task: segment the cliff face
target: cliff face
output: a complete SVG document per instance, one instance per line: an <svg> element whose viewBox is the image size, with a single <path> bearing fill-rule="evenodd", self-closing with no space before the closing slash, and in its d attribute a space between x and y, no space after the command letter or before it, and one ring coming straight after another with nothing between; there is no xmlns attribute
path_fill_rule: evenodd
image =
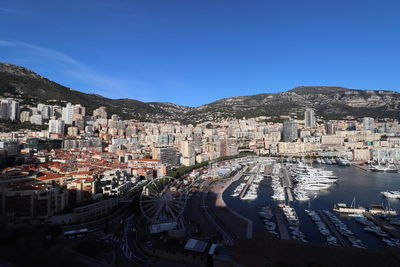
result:
<svg viewBox="0 0 400 267"><path fill-rule="evenodd" d="M317 114L327 119L338 119L348 117L361 117L365 116L399 118L400 93L392 91L376 90L358 90L339 87L313 86L300 86L286 92L270 94L270 93L245 96L224 98L211 103L194 108L162 102L143 102L131 99L110 99L94 94L88 94L71 89L49 80L23 67L5 63L0 63L0 95L4 97L15 97L25 104L50 103L64 104L67 102L78 103L86 106L89 112L100 106L106 106L110 114L117 114L126 119L130 118L147 121L162 121L175 120L194 123L232 117L239 118L243 117L268 116L276 117L280 115L287 115L303 117L303 113L306 108L314 108Z"/></svg>

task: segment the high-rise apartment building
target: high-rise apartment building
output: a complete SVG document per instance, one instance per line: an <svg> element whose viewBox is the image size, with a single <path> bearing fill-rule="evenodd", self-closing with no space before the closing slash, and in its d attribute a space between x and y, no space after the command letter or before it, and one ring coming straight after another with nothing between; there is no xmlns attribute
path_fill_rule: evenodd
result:
<svg viewBox="0 0 400 267"><path fill-rule="evenodd" d="M51 116L53 116L57 118L61 118L62 116L62 107L58 105L55 105L51 107L52 111L51 109Z"/></svg>
<svg viewBox="0 0 400 267"><path fill-rule="evenodd" d="M294 120L290 119L288 119L283 122L282 138L284 142L292 142L297 140L297 124Z"/></svg>
<svg viewBox="0 0 400 267"><path fill-rule="evenodd" d="M8 120L8 111L9 107L8 100L2 100L0 103L0 119L7 120Z"/></svg>
<svg viewBox="0 0 400 267"><path fill-rule="evenodd" d="M19 119L20 111L20 109L19 102L16 101L12 99L3 99L0 103L0 119L6 120L10 120L15 121Z"/></svg>
<svg viewBox="0 0 400 267"><path fill-rule="evenodd" d="M192 140L185 140L181 142L182 163L182 164L186 166L194 165L195 163L195 150L194 141Z"/></svg>
<svg viewBox="0 0 400 267"><path fill-rule="evenodd" d="M170 146L164 146L162 147L154 147L152 153L153 151L153 159L157 159L161 161L164 164L168 164L174 166L180 165L179 164L179 151L176 147Z"/></svg>
<svg viewBox="0 0 400 267"><path fill-rule="evenodd" d="M34 114L36 115L32 115L30 118L30 121L32 124L41 125L43 124L43 119L41 114Z"/></svg>
<svg viewBox="0 0 400 267"><path fill-rule="evenodd" d="M326 122L325 125L325 130L327 135L335 135L337 130L337 125L335 123L331 122Z"/></svg>
<svg viewBox="0 0 400 267"><path fill-rule="evenodd" d="M73 105L70 103L69 103L65 106L67 107L62 108L62 119L65 123L66 124L72 124L73 120L73 110L74 112Z"/></svg>
<svg viewBox="0 0 400 267"><path fill-rule="evenodd" d="M53 116L52 112L53 110L51 106L49 105L42 104L38 104L37 106L37 110L41 113L43 120L49 120L51 116Z"/></svg>
<svg viewBox="0 0 400 267"><path fill-rule="evenodd" d="M160 134L158 137L158 145L165 146L167 146L173 144L174 137L173 134Z"/></svg>
<svg viewBox="0 0 400 267"><path fill-rule="evenodd" d="M62 120L50 120L49 123L49 133L53 133L64 134L65 128L65 122Z"/></svg>
<svg viewBox="0 0 400 267"><path fill-rule="evenodd" d="M9 119L13 121L17 121L19 118L20 113L20 109L19 102L12 100L10 104L10 115Z"/></svg>
<svg viewBox="0 0 400 267"><path fill-rule="evenodd" d="M368 117L364 117L362 120L362 126L363 130L368 130L373 132L374 130L374 118Z"/></svg>
<svg viewBox="0 0 400 267"><path fill-rule="evenodd" d="M20 121L23 122L30 122L31 111L30 113L30 111L22 111L20 115Z"/></svg>
<svg viewBox="0 0 400 267"><path fill-rule="evenodd" d="M86 115L86 108L83 106L79 104L73 106L73 121L79 120L84 118L83 117Z"/></svg>
<svg viewBox="0 0 400 267"><path fill-rule="evenodd" d="M306 109L305 114L305 127L308 128L314 128L316 123L315 114L313 109Z"/></svg>

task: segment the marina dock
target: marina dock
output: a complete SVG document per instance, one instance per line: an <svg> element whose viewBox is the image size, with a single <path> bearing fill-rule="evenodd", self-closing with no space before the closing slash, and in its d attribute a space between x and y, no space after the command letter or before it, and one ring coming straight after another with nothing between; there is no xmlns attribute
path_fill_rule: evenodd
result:
<svg viewBox="0 0 400 267"><path fill-rule="evenodd" d="M336 228L332 223L322 211L317 211L320 216L324 222L328 227L329 229L332 233L337 239L343 247L350 247L350 245L346 239L338 232Z"/></svg>
<svg viewBox="0 0 400 267"><path fill-rule="evenodd" d="M270 165L266 165L264 168L264 176L270 176L272 172L273 168L273 164L268 164Z"/></svg>
<svg viewBox="0 0 400 267"><path fill-rule="evenodd" d="M282 186L284 187L287 198L290 202L294 201L293 195L292 193L293 185L292 181L289 176L287 169L284 166L281 170L281 178Z"/></svg>
<svg viewBox="0 0 400 267"><path fill-rule="evenodd" d="M398 230L393 226L380 218L379 217L368 212L364 212L363 215L372 221L377 225L379 226L385 231L394 237L398 239L400 239L400 231Z"/></svg>
<svg viewBox="0 0 400 267"><path fill-rule="evenodd" d="M293 196L292 191L290 188L286 187L285 190L285 191L288 201L293 202L294 200Z"/></svg>
<svg viewBox="0 0 400 267"><path fill-rule="evenodd" d="M275 214L276 220L278 227L281 240L282 239L286 240L290 240L290 236L288 230L286 220L284 215L280 209L278 210L277 210Z"/></svg>
<svg viewBox="0 0 400 267"><path fill-rule="evenodd" d="M351 164L351 165L358 168L368 172L369 172L371 171L367 168L369 167L364 166L354 163Z"/></svg>
<svg viewBox="0 0 400 267"><path fill-rule="evenodd" d="M239 196L241 197L239 198L243 198L247 192L249 188L252 183L255 176L256 175L251 175L246 184L242 190Z"/></svg>

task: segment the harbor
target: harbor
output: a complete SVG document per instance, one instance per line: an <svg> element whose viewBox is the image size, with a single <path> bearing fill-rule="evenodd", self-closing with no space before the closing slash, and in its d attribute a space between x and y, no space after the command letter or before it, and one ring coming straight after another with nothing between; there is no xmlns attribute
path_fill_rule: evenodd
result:
<svg viewBox="0 0 400 267"><path fill-rule="evenodd" d="M283 213L281 212L283 211L278 211L276 212L276 216L279 232L281 239L288 240L290 239L290 237L286 223L286 221Z"/></svg>
<svg viewBox="0 0 400 267"><path fill-rule="evenodd" d="M366 217L380 227L385 231L391 235L395 238L400 239L400 230L398 229L394 226L383 220L377 216L372 214L368 212L365 212L364 215Z"/></svg>
<svg viewBox="0 0 400 267"><path fill-rule="evenodd" d="M246 193L247 195L248 190L253 182L253 181L255 177L255 175L251 175L250 177L241 191L239 195L241 199L242 198L245 197Z"/></svg>
<svg viewBox="0 0 400 267"><path fill-rule="evenodd" d="M317 164L312 168L301 163L282 164L277 162L272 169L271 176L260 181L256 199L249 201L244 201L239 197L231 197L233 190L243 182L243 178L234 183L226 191L224 195L226 205L253 221L253 232L266 231L266 224L275 223L277 235L282 239L293 239L305 242L320 243L337 246L360 248L381 249L389 245L397 245L399 226L388 222L398 223L397 217L372 221L369 217L361 212L356 215L374 223L385 232L389 229L396 234L391 234L387 237L372 233L365 229L365 225L359 224L353 215L334 212L332 208L339 203L347 203L349 208L355 197L358 203L366 207L372 204L381 204L386 207L388 206L394 211L400 212L400 203L398 199L385 197L382 192L399 189L400 185L399 175L395 173L387 173L369 172L353 166L321 165ZM277 206L281 203L286 205L294 210L299 221L299 225L291 225L282 208ZM266 204L275 209L274 217L267 222L259 217L258 213ZM307 213L310 209L320 216L320 221L314 221L311 215ZM332 213L331 217L321 211L328 211ZM293 231L300 235L293 238ZM305 175L313 178L305 180ZM372 215L375 219L378 215Z"/></svg>
<svg viewBox="0 0 400 267"><path fill-rule="evenodd" d="M322 211L318 211L319 214L325 223L329 228L330 230L343 247L348 247L350 246L348 242L348 241L345 240L341 234L337 231L335 227L332 223Z"/></svg>
<svg viewBox="0 0 400 267"><path fill-rule="evenodd" d="M294 201L293 194L292 195L293 185L292 180L290 179L288 171L284 166L281 170L282 170L281 174L282 184L284 188L286 194L287 200L291 202Z"/></svg>

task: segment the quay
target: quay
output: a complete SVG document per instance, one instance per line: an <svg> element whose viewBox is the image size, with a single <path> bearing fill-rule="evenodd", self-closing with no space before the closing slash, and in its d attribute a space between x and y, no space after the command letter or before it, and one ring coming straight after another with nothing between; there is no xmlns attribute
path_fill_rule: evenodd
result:
<svg viewBox="0 0 400 267"><path fill-rule="evenodd" d="M283 187L287 187L291 189L293 188L293 184L289 176L287 169L284 167L282 167L282 180L283 178L282 183Z"/></svg>
<svg viewBox="0 0 400 267"><path fill-rule="evenodd" d="M343 247L350 247L350 246L347 240L338 232L336 228L332 223L326 216L322 211L317 211L322 219L328 227L330 230L332 232Z"/></svg>
<svg viewBox="0 0 400 267"><path fill-rule="evenodd" d="M242 178L244 174L243 175L244 171L240 170L242 171L238 171L231 179L231 183L235 182Z"/></svg>
<svg viewBox="0 0 400 267"><path fill-rule="evenodd" d="M282 185L284 188L287 198L290 202L294 201L293 195L292 193L293 185L292 181L289 176L287 169L284 167L282 167L281 172L281 179Z"/></svg>
<svg viewBox="0 0 400 267"><path fill-rule="evenodd" d="M223 199L223 193L229 186L232 182L238 180L244 175L245 171L241 169L235 176L230 179L219 180L210 184L208 188L208 193L204 197L205 206L206 206L205 212L206 217L214 227L221 235L224 239L224 242L229 245L234 244L234 238L252 238L253 228L253 222L235 211L228 206Z"/></svg>
<svg viewBox="0 0 400 267"><path fill-rule="evenodd" d="M252 183L255 176L256 175L251 175L251 176L246 183L246 184L242 190L240 194L240 198L243 198L247 192Z"/></svg>
<svg viewBox="0 0 400 267"><path fill-rule="evenodd" d="M243 198L247 192L249 188L253 182L253 181L255 177L259 172L260 167L256 165L252 168L251 172L246 171L248 172L245 173L250 175L250 177L246 183L246 184L242 190L239 196L241 197L239 198ZM255 172L252 171L256 169L257 167L257 171Z"/></svg>
<svg viewBox="0 0 400 267"><path fill-rule="evenodd" d="M265 165L264 170L264 176L270 176L272 172L274 164L267 164L269 165Z"/></svg>
<svg viewBox="0 0 400 267"><path fill-rule="evenodd" d="M288 230L285 217L280 209L277 210L279 211L276 211L275 215L279 231L280 235L280 238L286 240L290 240L290 236Z"/></svg>
<svg viewBox="0 0 400 267"><path fill-rule="evenodd" d="M285 191L288 201L292 202L294 201L292 191L290 188L286 187L285 190Z"/></svg>
<svg viewBox="0 0 400 267"><path fill-rule="evenodd" d="M400 231L390 224L380 218L379 217L368 212L364 212L363 215L372 221L379 226L385 231L394 237L398 239L400 239Z"/></svg>
<svg viewBox="0 0 400 267"><path fill-rule="evenodd" d="M363 166L356 163L351 163L352 166L356 167L365 171L370 172L370 169L369 171L368 167Z"/></svg>

